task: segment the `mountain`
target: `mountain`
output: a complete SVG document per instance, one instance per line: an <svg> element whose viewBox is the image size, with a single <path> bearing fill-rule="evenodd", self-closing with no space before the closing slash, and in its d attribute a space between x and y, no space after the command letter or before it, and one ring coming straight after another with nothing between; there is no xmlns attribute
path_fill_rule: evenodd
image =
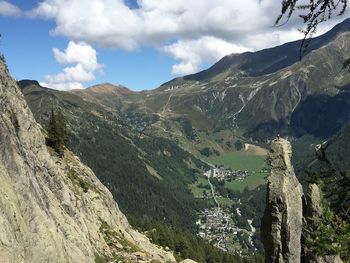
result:
<svg viewBox="0 0 350 263"><path fill-rule="evenodd" d="M338 134L350 121L349 93L350 74L342 70L342 63L350 48L350 20L347 19L327 33L312 40L303 59L299 61L300 40L262 51L228 55L207 70L167 82L155 90L134 92L124 87L106 83L82 90L75 90L67 92L57 91L42 87L37 82L27 80L18 82L37 121L46 127L51 109L60 109L66 117L71 136L69 148L91 167L98 177L110 190L122 209L133 222L152 221L194 233L198 231L194 223L203 209L214 206L214 202L204 195L206 191L203 174L209 167L208 162L217 164L224 160L234 163L245 163L254 166L254 162L239 158L249 155L266 155L266 144L278 134L291 138L295 152L293 159L299 179L308 180L302 172L314 159L313 147L320 142ZM251 228L248 220L252 220L252 226L258 231L252 235L255 242L260 226L257 217L262 214L264 187L252 180L248 186L240 186L241 192L229 187L227 183L213 181L214 187L230 211L235 224L247 231ZM265 173L263 167L253 172L261 175L254 180L260 181ZM238 242L243 246L251 246L248 236ZM344 156L335 158L343 165ZM203 193L201 197L196 196L195 191ZM339 139L339 145L346 147Z"/></svg>
<svg viewBox="0 0 350 263"><path fill-rule="evenodd" d="M20 81L19 84L37 121L46 127L52 109L60 108L66 118L67 124L70 131L70 139L69 148L80 157L83 161L89 165L99 178L110 190L124 212L129 216L159 221L185 229L194 229L196 211L204 206L204 202L194 199L188 187L195 179L208 165L204 163L182 149L175 143L169 140L151 135L142 134L142 125L146 125L149 120L144 120L145 124L139 123L140 126L132 127L113 110L110 102L98 97L107 90L108 98L113 98L111 91L117 97L132 93L111 85L103 85L82 91L65 92L52 90L42 87L34 82ZM114 103L119 103L116 98Z"/></svg>
<svg viewBox="0 0 350 263"><path fill-rule="evenodd" d="M343 61L349 51L349 39L350 19L343 22L324 35L312 40L308 54L298 61L299 42L288 43L281 46L253 53L246 53L239 55L232 55L224 58L208 70L167 83L160 88L161 92L172 94L171 102L166 106L176 113L185 111L190 118L197 118L202 115L219 126L234 129L248 137L261 141L274 137L277 133L296 136L300 136L310 131L319 137L328 137L336 133L345 124L349 121L349 114L348 110L339 116L335 114L342 111L335 101L342 100L341 105L348 106L348 93L349 74L341 70ZM318 110L313 102L324 96L328 104L330 113L326 115L320 114L316 117L311 115L309 111ZM309 125L324 131L320 133L310 130ZM333 123L337 124L331 129L325 126ZM279 64L280 58L284 58L283 63ZM267 67L274 70L265 71Z"/></svg>
<svg viewBox="0 0 350 263"><path fill-rule="evenodd" d="M198 156L202 150L209 147L215 152L221 153L236 149L228 145L234 145L236 141L240 141L264 145L278 134L299 138L305 135L311 135L319 139L329 138L341 130L350 120L349 103L349 73L341 69L343 60L348 56L350 45L350 19L347 19L322 36L312 39L306 53L300 62L300 40L260 51L226 56L210 68L199 73L172 80L151 91L131 92L124 87L105 84L83 90L70 92L89 102L99 104L115 114L134 129L170 139L179 142L181 147Z"/></svg>
<svg viewBox="0 0 350 263"><path fill-rule="evenodd" d="M170 81L155 90L139 93L125 97L123 105L144 114L154 114L160 117L152 126L162 127L176 136L184 118L191 122L192 128L199 132L210 132L229 129L236 134L260 143L272 138L278 133L290 136L297 137L310 133L319 138L327 138L339 131L350 119L348 108L349 73L342 71L342 63L349 53L349 39L350 20L346 19L327 33L312 40L303 59L299 61L300 40L276 47L252 53L235 54L227 56L207 70L188 76ZM327 105L327 114L311 114L319 110L320 105ZM325 102L315 104L319 99ZM339 108L338 101L342 104Z"/></svg>
<svg viewBox="0 0 350 263"><path fill-rule="evenodd" d="M300 52L302 40L298 40L289 43L255 52L247 52L240 54L234 54L226 56L210 68L201 72L183 77L184 80L205 81L213 79L219 75L233 74L228 72L231 71L239 70L248 76L255 77L267 75L288 67L296 63L300 60ZM330 31L321 36L312 39L303 56L309 55L313 51L321 48L329 44L339 34L350 31L350 19L346 19L341 23L337 25ZM165 85L162 86L170 85L172 80Z"/></svg>
<svg viewBox="0 0 350 263"><path fill-rule="evenodd" d="M51 90L40 86L37 82L28 80L19 82L28 102L34 113L37 120L46 127L52 109L61 111L65 117L71 139L68 146L86 162L112 193L114 198L121 206L122 211L126 212L128 219L156 243L173 251L177 259L192 258L199 262L242 262L241 257L234 254L225 252L215 247L204 240L196 236L197 228L195 224L199 212L203 209L215 205L209 200L195 199L188 187L207 169L208 165L182 149L175 142L141 133L121 120L116 112L110 111L110 106L104 106L86 101L72 92L63 92ZM82 188L83 192L91 186L70 174L73 181Z"/></svg>
<svg viewBox="0 0 350 263"><path fill-rule="evenodd" d="M105 85L94 87L93 94L90 89L67 92L51 90L40 86L36 82L25 80L18 83L24 95L38 122L46 128L52 107L60 110L66 118L70 135L69 148L91 167L98 177L110 190L122 209L133 224L149 232L155 228L159 231L159 235L152 233L152 240L157 240L161 245L170 247L177 251L183 247L181 243L192 244L201 243L191 236L197 234L199 228L195 224L198 220L198 216L206 210L215 206L214 201L208 197L197 197L193 192L199 187L198 191L208 191L201 182L206 181L204 174L210 166L179 146L179 141L172 137L161 136L158 132L165 132L162 128L153 126L160 117L155 114L146 113L137 111L132 105L120 104L118 97L123 96L123 102L127 96L142 96L128 92L120 94L116 86L108 86L108 100L98 96L106 90ZM243 202L241 209L242 215L233 220L245 229L251 230L247 220L253 217L257 210L262 211L262 205L256 204L254 197L263 196L263 189L259 188L256 192L247 191L242 195L232 193L232 198L239 199ZM242 150L242 155L259 152L259 167L263 160L264 150L249 144L246 150ZM254 250L253 241L249 241L250 236L246 235L236 241L239 247L241 243L245 251ZM190 249L185 246L185 257L191 257L196 259L200 262L205 262L200 255L194 256L195 251L199 248ZM179 121L183 126L178 128L185 133L193 135L190 125L184 118ZM227 258L217 258L215 262L232 262ZM174 244L173 236L177 236L180 242ZM222 190L220 194L227 197L227 190ZM254 219L253 223L257 228L259 220ZM263 178L259 178L261 183L255 184L254 188L262 184ZM211 247L206 247L204 251L212 251ZM254 234L254 241L258 242L258 237ZM98 92L97 98L90 96ZM111 88L115 95L114 100L111 92ZM188 239L182 241L184 235ZM234 203L228 199L228 204ZM228 136L227 141L232 139ZM113 101L115 105L113 110Z"/></svg>
<svg viewBox="0 0 350 263"><path fill-rule="evenodd" d="M135 94L137 92L134 92L130 90L123 86L118 86L108 83L103 83L105 84L101 84L90 87L84 90L75 90L71 92L73 93L80 96L86 100L90 100L96 103L98 103L103 105L108 106L112 109L114 108L116 104L121 104L123 100L126 96Z"/></svg>
<svg viewBox="0 0 350 263"><path fill-rule="evenodd" d="M0 193L0 254L1 262L107 262L112 261L153 262L175 262L174 256L170 253L151 243L147 237L134 230L129 224L126 218L121 212L106 187L102 185L93 172L79 160L77 156L66 150L62 158L55 155L45 144L45 140L41 126L37 124L22 94L15 81L10 76L4 63L0 60L0 178L1 182Z"/></svg>

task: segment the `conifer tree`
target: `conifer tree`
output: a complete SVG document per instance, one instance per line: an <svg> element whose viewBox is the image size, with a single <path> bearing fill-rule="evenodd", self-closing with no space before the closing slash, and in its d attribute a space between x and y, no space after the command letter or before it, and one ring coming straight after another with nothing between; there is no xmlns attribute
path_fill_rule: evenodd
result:
<svg viewBox="0 0 350 263"><path fill-rule="evenodd" d="M59 109L57 113L56 114L52 108L50 118L47 130L48 132L48 136L46 142L46 143L49 147L53 148L56 153L60 156L63 156L64 150L64 146L67 144L68 140L68 135L66 123L65 119L61 111Z"/></svg>

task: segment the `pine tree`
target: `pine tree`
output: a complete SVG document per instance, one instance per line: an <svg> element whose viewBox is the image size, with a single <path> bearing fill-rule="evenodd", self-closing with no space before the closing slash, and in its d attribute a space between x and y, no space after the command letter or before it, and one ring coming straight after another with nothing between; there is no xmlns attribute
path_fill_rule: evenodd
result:
<svg viewBox="0 0 350 263"><path fill-rule="evenodd" d="M48 132L48 136L46 140L46 144L50 147L54 149L54 150L58 155L62 157L64 152L64 146L67 144L68 140L68 135L66 123L65 119L61 111L59 110L56 114L52 108L50 118L47 130Z"/></svg>

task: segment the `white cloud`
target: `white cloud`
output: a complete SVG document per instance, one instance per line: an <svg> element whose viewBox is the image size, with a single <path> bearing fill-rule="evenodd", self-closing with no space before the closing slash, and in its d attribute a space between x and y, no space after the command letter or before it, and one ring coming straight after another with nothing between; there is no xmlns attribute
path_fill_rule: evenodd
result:
<svg viewBox="0 0 350 263"><path fill-rule="evenodd" d="M56 25L51 34L64 36L75 41L83 41L90 44L132 51L141 46L151 46L159 48L180 61L173 69L174 74L192 73L200 68L203 63L211 63L218 54L222 55L229 54L223 52L238 52L244 50L256 50L273 46L303 37L298 33L296 23L302 26L301 21L296 14L284 27L273 27L274 23L281 10L281 2L274 0L171 0L138 0L138 9L130 9L123 0L44 0L34 9L29 12L29 16L54 20ZM210 47L202 39L207 39L211 43L217 44ZM202 52L202 48L206 49L206 52ZM195 47L190 47L191 43Z"/></svg>
<svg viewBox="0 0 350 263"><path fill-rule="evenodd" d="M173 66L173 71L171 72L175 75L182 75L197 72L202 64L210 64L218 60L224 56L228 54L235 53L240 53L248 50L247 48L233 44L221 39L209 36L205 36L197 40L180 40L173 44L165 46L162 50L176 59L181 61L181 62Z"/></svg>
<svg viewBox="0 0 350 263"><path fill-rule="evenodd" d="M95 73L102 69L103 65L99 64L97 61L96 51L89 45L83 42L78 42L70 41L65 51L63 52L56 48L53 48L53 52L56 60L59 64L64 65L74 65L72 66L68 66L63 69L63 72L57 74L51 75L46 75L42 84L44 86L61 90L78 89L83 88L82 83L91 81L95 79Z"/></svg>
<svg viewBox="0 0 350 263"><path fill-rule="evenodd" d="M20 16L22 12L21 11L18 7L6 1L0 1L0 16Z"/></svg>
<svg viewBox="0 0 350 263"><path fill-rule="evenodd" d="M56 27L52 33L62 35L74 40L79 40L104 46L132 50L143 44L162 44L170 39L179 38L194 39L204 36L212 36L228 40L237 40L240 35L263 30L273 25L275 19L271 15L271 11L275 13L277 18L279 6L272 0L247 0L242 4L241 0L195 0L191 1L183 0L138 0L139 9L129 9L122 0L45 0L30 12L30 16L56 20Z"/></svg>

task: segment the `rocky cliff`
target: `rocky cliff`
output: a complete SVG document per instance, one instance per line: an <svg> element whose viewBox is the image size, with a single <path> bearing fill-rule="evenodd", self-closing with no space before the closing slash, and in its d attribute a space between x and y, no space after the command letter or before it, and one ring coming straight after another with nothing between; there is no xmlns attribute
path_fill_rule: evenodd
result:
<svg viewBox="0 0 350 263"><path fill-rule="evenodd" d="M90 169L81 163L78 158L67 150L62 159L50 154L45 144L45 139L42 133L42 129L35 121L15 81L10 76L5 64L0 61L0 256L1 262L96 262L107 262L111 260L128 260L132 262L149 262L153 260L161 262L175 262L174 256L151 243L146 237L131 228L126 218L120 211L111 194L99 181Z"/></svg>
<svg viewBox="0 0 350 263"><path fill-rule="evenodd" d="M293 167L291 164L291 146L289 142L283 139L275 139L271 145L271 150L269 154L271 169L270 175L268 177L266 206L264 215L262 220L261 231L262 241L264 245L266 257L266 262L300 262L302 225L303 212L302 203L303 193L302 188L294 173Z"/></svg>
<svg viewBox="0 0 350 263"><path fill-rule="evenodd" d="M321 240L319 235L324 235L318 230L320 220L324 214L323 207L324 203L321 189L315 184L310 184L305 199L304 197L303 190L294 172L293 166L291 164L291 145L287 140L281 139L274 139L271 144L271 149L269 155L270 166L271 170L267 180L266 208L261 223L261 237L265 250L265 262L281 262L297 263L301 262L310 263L339 263L343 262L338 255L328 255L322 251L322 256L314 255L313 251L305 241L305 236L316 236ZM327 246L332 246L330 239Z"/></svg>

